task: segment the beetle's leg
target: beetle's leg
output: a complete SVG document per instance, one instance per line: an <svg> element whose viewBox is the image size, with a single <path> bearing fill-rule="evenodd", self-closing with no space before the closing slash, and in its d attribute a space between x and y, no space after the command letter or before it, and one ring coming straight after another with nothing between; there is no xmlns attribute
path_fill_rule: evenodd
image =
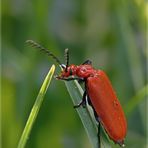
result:
<svg viewBox="0 0 148 148"><path fill-rule="evenodd" d="M75 107L73 108L77 108L81 106L82 105L84 107L86 107L86 95L87 97L86 90L83 95L82 101L78 104L73 106Z"/></svg>
<svg viewBox="0 0 148 148"><path fill-rule="evenodd" d="M66 81L70 81L74 80L83 81L83 79L75 77L73 78L61 78L55 77L58 79Z"/></svg>
<svg viewBox="0 0 148 148"><path fill-rule="evenodd" d="M97 134L98 138L98 148L101 148L101 144L100 135L101 124L100 123L100 119L97 113L92 105L91 101L88 95L87 100L88 100L88 104L92 107L96 121L98 122L98 130Z"/></svg>
<svg viewBox="0 0 148 148"><path fill-rule="evenodd" d="M99 121L98 128L98 136L97 134L98 138L98 148L101 148L101 137L100 139L101 126L100 122Z"/></svg>
<svg viewBox="0 0 148 148"><path fill-rule="evenodd" d="M94 115L96 120L100 125L100 119L95 110L94 109L93 107Z"/></svg>
<svg viewBox="0 0 148 148"><path fill-rule="evenodd" d="M93 106L89 97L88 95L88 99L86 100L88 100L88 104L92 107L96 121L99 123L100 121L100 119Z"/></svg>

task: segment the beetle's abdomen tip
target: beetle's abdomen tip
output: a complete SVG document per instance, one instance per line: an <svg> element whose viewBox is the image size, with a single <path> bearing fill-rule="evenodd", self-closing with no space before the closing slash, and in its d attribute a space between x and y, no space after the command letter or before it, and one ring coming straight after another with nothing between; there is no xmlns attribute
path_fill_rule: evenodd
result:
<svg viewBox="0 0 148 148"><path fill-rule="evenodd" d="M125 144L123 144L122 147L125 147Z"/></svg>
<svg viewBox="0 0 148 148"><path fill-rule="evenodd" d="M121 147L125 147L124 140L120 141L115 142L121 146Z"/></svg>
<svg viewBox="0 0 148 148"><path fill-rule="evenodd" d="M125 147L125 144L124 143L119 146L124 147Z"/></svg>

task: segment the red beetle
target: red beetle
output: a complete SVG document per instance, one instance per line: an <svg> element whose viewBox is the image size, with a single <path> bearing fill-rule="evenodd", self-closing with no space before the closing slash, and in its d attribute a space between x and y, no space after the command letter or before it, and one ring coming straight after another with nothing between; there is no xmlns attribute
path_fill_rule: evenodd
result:
<svg viewBox="0 0 148 148"><path fill-rule="evenodd" d="M85 84L85 90L82 101L77 105L73 106L76 108L81 106L81 104L84 108L86 105L86 98L90 106L92 106L96 120L100 123L102 124L108 135L114 142L119 144L120 146L124 147L124 139L126 135L127 130L127 126L126 119L124 113L115 93L111 84L110 81L105 73L101 70L97 70L92 67L91 63L92 62L88 60L82 64L77 66L78 65L69 65L69 60L68 49L65 50L66 56L66 66L62 64L61 63L58 58L51 53L51 52L33 41L29 40L27 42L31 44L31 45L40 49L44 51L49 55L53 57L63 69L60 75L55 78L68 81L75 80L83 81Z"/></svg>

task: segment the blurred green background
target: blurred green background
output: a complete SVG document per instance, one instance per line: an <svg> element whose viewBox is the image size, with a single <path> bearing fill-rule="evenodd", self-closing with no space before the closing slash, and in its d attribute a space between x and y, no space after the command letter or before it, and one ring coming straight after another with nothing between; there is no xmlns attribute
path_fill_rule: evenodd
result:
<svg viewBox="0 0 148 148"><path fill-rule="evenodd" d="M145 48L146 40L146 17L147 19L146 8L148 5L144 0L135 0L131 1L127 0L95 0L93 1L87 0L12 0L2 2L2 90L2 148L15 148L17 145L38 92L43 80L54 61L41 52L26 45L25 40L30 39L35 40L52 51L56 55L64 62L64 49L69 47L70 53L70 63L79 64L88 59L92 60L94 68L104 70L108 75L114 87L125 112L128 123L128 132L125 142L128 148L146 148L146 99L145 95L146 91L144 89L146 85L146 52ZM73 108L73 105L70 97L63 82L53 79L46 96L26 146L28 148L91 148L91 145L77 113ZM56 74L60 72L57 65Z"/></svg>

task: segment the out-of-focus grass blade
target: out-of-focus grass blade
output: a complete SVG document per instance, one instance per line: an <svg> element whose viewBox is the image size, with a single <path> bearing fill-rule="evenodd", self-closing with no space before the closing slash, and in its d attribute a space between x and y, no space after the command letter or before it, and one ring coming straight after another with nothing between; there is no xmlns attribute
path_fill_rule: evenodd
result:
<svg viewBox="0 0 148 148"><path fill-rule="evenodd" d="M90 141L93 146L93 148L98 148L98 140L97 131L97 127L95 119L93 119L88 108L89 107L83 108L84 107L80 107L76 109L79 115L84 127L86 131ZM72 81L74 82L65 82L66 86L71 97L73 102L75 105L79 103L82 99L83 93L83 91L80 85L79 85L77 81Z"/></svg>
<svg viewBox="0 0 148 148"><path fill-rule="evenodd" d="M128 115L133 111L136 106L138 106L139 103L147 96L148 96L148 85L145 86L139 91L137 93L134 97L129 100L128 104L126 104L126 106L124 108L126 114Z"/></svg>
<svg viewBox="0 0 148 148"><path fill-rule="evenodd" d="M39 93L33 106L30 114L25 127L19 142L18 147L19 148L24 148L30 133L36 118L38 114L40 108L43 101L44 96L50 83L55 70L55 66L53 65L49 71L40 89Z"/></svg>

